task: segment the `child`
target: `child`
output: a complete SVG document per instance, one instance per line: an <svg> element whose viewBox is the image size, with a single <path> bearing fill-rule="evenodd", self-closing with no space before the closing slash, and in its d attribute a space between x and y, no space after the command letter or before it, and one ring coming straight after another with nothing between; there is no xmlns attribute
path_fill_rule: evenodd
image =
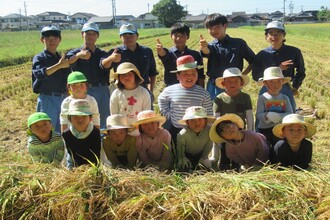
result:
<svg viewBox="0 0 330 220"><path fill-rule="evenodd" d="M242 72L243 66L243 60L245 59L249 64L245 70L243 71L243 75L247 75L251 71L255 56L254 52L250 48L245 41L239 38L233 38L226 34L226 30L228 26L228 21L226 16L216 13L207 16L207 17L204 23L209 33L214 39L211 43L207 44L206 40L201 36L200 45L202 56L208 58L207 67L207 74L209 77L207 84L207 90L210 94L212 101L219 93L223 91L215 86L215 82L216 78L223 76L224 70L231 67L238 67Z"/></svg>
<svg viewBox="0 0 330 220"><path fill-rule="evenodd" d="M39 94L37 102L37 112L45 112L51 118L52 124L57 132L60 132L60 122L59 117L61 110L61 103L67 95L67 91L66 86L67 82L67 78L70 72L69 65L69 61L63 57L56 51L61 41L61 31L55 25L50 27L44 27L41 31L41 41L45 47L44 51L34 56L32 67L32 82L33 92Z"/></svg>
<svg viewBox="0 0 330 220"><path fill-rule="evenodd" d="M209 135L210 127L207 125L214 122L215 118L207 116L207 112L205 108L201 106L193 106L186 109L185 114L182 119L179 123L187 126L181 130L177 136L177 155L178 159L177 168L182 171L194 170L200 165L206 168L211 168L211 161L207 158L212 148L213 143L210 139Z"/></svg>
<svg viewBox="0 0 330 220"><path fill-rule="evenodd" d="M294 168L303 169L307 169L311 161L312 155L312 143L305 138L311 138L316 132L316 128L311 124L305 122L303 117L297 114L291 114L284 117L281 124L276 125L273 129L273 133L275 136L285 140L281 140L276 143L274 148L275 154L275 162L287 167L290 166L294 166Z"/></svg>
<svg viewBox="0 0 330 220"><path fill-rule="evenodd" d="M210 137L213 142L218 143L226 142L226 154L228 158L239 164L241 164L243 169L247 169L252 167L257 168L268 160L269 148L266 142L265 136L259 133L253 131L243 130L244 126L244 122L238 115L229 113L222 116L215 121L211 127L210 132Z"/></svg>
<svg viewBox="0 0 330 220"><path fill-rule="evenodd" d="M150 165L157 166L160 171L168 170L172 168L171 147L171 136L169 132L161 127L166 120L164 116L157 115L154 111L150 110L146 110L138 113L138 120L132 125L139 128L140 134L136 139L136 143L140 162L143 167Z"/></svg>
<svg viewBox="0 0 330 220"><path fill-rule="evenodd" d="M248 130L254 131L254 122L252 106L251 99L247 93L241 92L241 89L249 83L249 77L245 75L242 75L241 71L236 67L232 67L225 70L222 77L218 77L216 80L216 86L222 89L225 89L225 91L221 93L214 99L213 104L213 111L216 118L223 115L228 113L232 113L236 114L241 117L245 124L244 128ZM228 159L225 154L225 144L221 144L221 150L220 169L229 169L231 164L232 168L236 168L236 164L232 163L232 165ZM215 144L212 151L212 158L215 164L217 164L219 156L219 147Z"/></svg>
<svg viewBox="0 0 330 220"><path fill-rule="evenodd" d="M180 23L176 23L172 25L170 32L171 38L174 44L174 45L171 49L164 48L159 39L157 39L157 43L156 47L159 59L162 61L164 68L164 83L168 86L175 84L179 82L175 75L170 72L176 69L176 59L184 55L192 55L197 62L198 65L203 66L203 59L200 54L200 53L187 47L186 43L190 36L190 28L186 24ZM198 70L198 79L196 83L204 88L204 81L205 77L203 68Z"/></svg>
<svg viewBox="0 0 330 220"><path fill-rule="evenodd" d="M176 136L184 126L178 122L180 121L185 114L185 110L189 107L194 106L201 106L205 108L207 112L207 115L212 116L212 104L210 96L206 90L195 84L198 78L197 67L198 69L197 63L191 55L186 55L178 58L176 62L177 64L177 68L176 73L179 83L167 87L162 91L158 97L158 103L161 114L165 116L168 121L166 127L164 126L170 133L175 144L176 142Z"/></svg>
<svg viewBox="0 0 330 220"><path fill-rule="evenodd" d="M78 99L84 99L88 102L90 107L93 114L93 125L100 129L100 117L97 103L94 97L87 95L87 80L83 73L76 71L71 73L70 73L67 80L67 85L70 96L69 96L63 100L61 107L61 114L60 118L61 126L61 130L62 134L68 127L68 125L67 112L69 107L69 103L73 100Z"/></svg>
<svg viewBox="0 0 330 220"><path fill-rule="evenodd" d="M112 167L115 168L119 167L124 168L133 169L136 164L137 159L137 155L136 142L135 138L127 133L136 129L132 126L128 126L127 117L123 115L119 114L115 114L107 117L107 125L106 132L107 136L103 138L103 149L107 158L110 162Z"/></svg>
<svg viewBox="0 0 330 220"><path fill-rule="evenodd" d="M69 169L82 165L92 163L96 165L100 162L101 141L100 134L100 130L93 125L92 120L92 113L88 104L87 100L81 99L74 99L69 104L69 109L67 114L68 120L70 123L69 129L62 134L66 147L68 155L67 156L67 165Z"/></svg>
<svg viewBox="0 0 330 220"><path fill-rule="evenodd" d="M106 52L98 47L96 44L98 39L100 35L100 31L99 27L96 23L88 22L83 25L81 32L81 37L83 38L84 44L80 47L72 50L67 53L72 70L82 72L86 76L88 84L88 88L87 93L95 98L97 102L100 115L100 125L103 130L106 126L106 118L110 115L109 104L110 97L109 84L109 71L103 69L99 66L101 58L106 55Z"/></svg>
<svg viewBox="0 0 330 220"><path fill-rule="evenodd" d="M265 33L264 33L266 41L270 44L270 46L262 50L256 55L255 60L253 64L252 75L254 80L257 81L261 78L264 70L268 67L272 66L276 66L280 67L282 71L284 76L289 77L292 82L292 88L289 82L283 85L280 93L287 95L289 99L292 106L294 113L296 109L296 104L293 96L298 94L298 90L306 76L305 70L305 66L303 56L301 52L298 48L291 46L285 44L286 31L284 26L282 22L277 21L273 21L268 23L265 29ZM260 91L259 96L267 90L264 86Z"/></svg>
<svg viewBox="0 0 330 220"><path fill-rule="evenodd" d="M265 135L271 147L270 156L271 162L273 159L273 148L278 139L273 135L272 130L275 125L279 124L286 115L293 113L292 107L288 98L286 95L280 93L282 85L290 81L290 77L284 77L280 68L278 67L268 67L264 72L264 77L259 80L258 85L264 85L268 91L259 96L257 104L256 116L258 120L258 128L259 132Z"/></svg>
<svg viewBox="0 0 330 220"><path fill-rule="evenodd" d="M52 162L56 163L60 163L64 156L64 143L59 133L53 130L52 131L51 118L45 113L41 112L37 112L30 115L27 122L28 126L28 132L29 137L27 146L29 154L31 155L33 162L53 163Z"/></svg>
<svg viewBox="0 0 330 220"><path fill-rule="evenodd" d="M128 124L136 123L138 113L144 110L151 110L151 99L148 90L141 86L140 85L143 81L139 71L133 63L125 62L118 65L117 72L113 75L116 80L118 88L112 93L110 100L110 111L111 115L116 114L122 114L126 116L128 120ZM137 136L138 135L138 131L132 135Z"/></svg>

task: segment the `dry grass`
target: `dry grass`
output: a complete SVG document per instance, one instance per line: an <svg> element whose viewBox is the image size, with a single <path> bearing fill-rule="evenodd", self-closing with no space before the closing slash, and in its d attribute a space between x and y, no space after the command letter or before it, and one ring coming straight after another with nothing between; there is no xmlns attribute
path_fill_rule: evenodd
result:
<svg viewBox="0 0 330 220"><path fill-rule="evenodd" d="M307 108L314 107L318 109L316 118L307 119L317 126L318 132L313 138L314 150L311 171L296 171L289 169L279 171L268 166L257 172L239 173L210 173L187 175L177 173L165 174L152 169L135 171L117 170L102 166L96 167L82 166L72 172L60 167L47 164L32 164L26 150L26 117L35 110L36 96L31 90L31 63L0 69L1 74L0 85L0 176L0 219L330 219L330 188L327 184L330 180L330 119L328 111L330 107L330 92L329 88L330 62L328 56L330 45L325 39L317 39L301 38L288 35L287 43L301 48L304 55L307 71L307 75L297 100L300 107ZM243 37L255 52L267 46L262 33L252 30L228 29L230 36ZM192 30L188 47L197 49L199 34L202 33L204 37L210 39L205 30ZM256 104L256 95L259 88L253 82L244 90L251 95L252 101ZM140 39L140 43L155 49L155 39ZM157 77L156 97L163 88L162 77ZM165 46L170 46L169 35L159 37ZM164 71L160 61L156 59L158 71Z"/></svg>

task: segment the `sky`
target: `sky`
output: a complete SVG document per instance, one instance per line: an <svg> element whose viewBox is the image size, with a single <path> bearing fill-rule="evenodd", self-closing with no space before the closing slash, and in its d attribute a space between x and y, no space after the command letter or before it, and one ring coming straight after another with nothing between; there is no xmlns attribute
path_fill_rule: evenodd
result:
<svg viewBox="0 0 330 220"><path fill-rule="evenodd" d="M285 2L285 10L286 14L291 12L296 13L301 11L312 10L317 10L324 6L330 9L330 0L275 0L271 1L259 0L188 0L177 0L177 3L183 6L190 14L195 15L203 13L208 14L217 12L225 15L230 14L233 12L244 11L249 14L259 12L271 13L278 10L283 12L283 7ZM53 11L71 15L77 12L85 12L92 13L99 16L112 16L112 0L28 0L0 0L0 16L4 16L13 13L20 13L23 15L34 15L49 11ZM136 17L147 12L151 12L153 5L159 2L159 0L115 0L116 10L116 15L132 15Z"/></svg>

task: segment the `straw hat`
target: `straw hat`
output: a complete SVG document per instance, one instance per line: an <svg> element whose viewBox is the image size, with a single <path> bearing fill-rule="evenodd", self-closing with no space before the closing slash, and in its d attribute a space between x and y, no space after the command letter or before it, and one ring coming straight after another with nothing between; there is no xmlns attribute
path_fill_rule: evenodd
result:
<svg viewBox="0 0 330 220"><path fill-rule="evenodd" d="M134 64L129 62L125 62L123 63L122 63L118 66L116 71L113 75L117 82L118 80L118 75L121 74L125 74L131 72L131 71L135 73L141 80L140 85L144 80L141 75L140 72Z"/></svg>
<svg viewBox="0 0 330 220"><path fill-rule="evenodd" d="M275 126L272 131L275 136L279 138L285 138L283 137L283 133L282 131L285 126L292 124L299 124L303 125L306 129L306 138L309 138L313 136L316 132L316 127L313 125L309 123L304 121L304 117L298 114L289 114L283 118L282 123Z"/></svg>
<svg viewBox="0 0 330 220"><path fill-rule="evenodd" d="M216 128L218 124L224 121L230 121L234 123L239 127L237 128L243 129L244 127L244 122L238 115L230 113L231 114L226 114L220 117L212 124L209 135L211 140L216 143L223 143L224 141L224 139L216 132Z"/></svg>
<svg viewBox="0 0 330 220"><path fill-rule="evenodd" d="M83 99L75 99L70 102L69 105L68 111L66 115L86 116L91 115L93 114L90 109L90 106L87 100Z"/></svg>
<svg viewBox="0 0 330 220"><path fill-rule="evenodd" d="M182 125L186 125L186 121L188 120L195 119L206 118L208 121L208 123L211 123L215 121L215 118L207 115L207 112L205 108L201 106L190 106L192 107L188 107L185 111L185 113L182 119L177 122Z"/></svg>
<svg viewBox="0 0 330 220"><path fill-rule="evenodd" d="M284 79L283 84L287 83L291 81L291 77L284 77L281 69L278 67L272 66L274 67L268 67L268 68L264 70L264 74L262 79L261 77L258 82L257 81L258 85L263 85L263 81L271 80L276 79Z"/></svg>
<svg viewBox="0 0 330 220"><path fill-rule="evenodd" d="M175 73L186 70L195 69L200 69L204 67L200 65L197 65L197 61L195 61L194 57L190 55L184 55L186 56L182 56L177 59L176 62L177 69L169 72L174 73Z"/></svg>
<svg viewBox="0 0 330 220"><path fill-rule="evenodd" d="M220 88L225 89L225 88L222 84L225 78L234 77L241 77L243 81L243 83L242 87L246 86L249 82L249 77L246 75L242 75L242 73L238 68L234 67L233 68L229 68L225 70L222 77L218 77L216 80L216 86Z"/></svg>
<svg viewBox="0 0 330 220"><path fill-rule="evenodd" d="M133 123L132 122L132 126L134 126L138 127L139 125L151 122L159 122L159 126L161 127L166 121L166 117L159 115L158 115L152 110L143 110L145 111L141 111L137 116L137 121Z"/></svg>
<svg viewBox="0 0 330 220"><path fill-rule="evenodd" d="M103 133L106 133L107 130L127 129L128 129L129 133L130 132L136 129L135 128L135 127L129 125L128 122L127 118L125 115L119 114L115 114L108 116L106 122L106 131L103 131Z"/></svg>

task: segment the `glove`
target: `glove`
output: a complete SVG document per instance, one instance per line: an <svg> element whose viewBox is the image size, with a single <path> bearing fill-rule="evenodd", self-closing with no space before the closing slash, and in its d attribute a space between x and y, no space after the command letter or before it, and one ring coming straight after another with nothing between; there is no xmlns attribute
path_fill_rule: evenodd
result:
<svg viewBox="0 0 330 220"><path fill-rule="evenodd" d="M185 157L183 159L179 159L178 162L178 163L177 165L180 170L188 170L192 168L192 165L190 161Z"/></svg>
<svg viewBox="0 0 330 220"><path fill-rule="evenodd" d="M281 122L282 121L282 117L278 114L280 113L272 112L268 112L267 115L268 119L274 123L277 124Z"/></svg>
<svg viewBox="0 0 330 220"><path fill-rule="evenodd" d="M199 165L200 164L207 168L211 168L212 167L212 163L211 160L207 159L200 159L199 161Z"/></svg>

